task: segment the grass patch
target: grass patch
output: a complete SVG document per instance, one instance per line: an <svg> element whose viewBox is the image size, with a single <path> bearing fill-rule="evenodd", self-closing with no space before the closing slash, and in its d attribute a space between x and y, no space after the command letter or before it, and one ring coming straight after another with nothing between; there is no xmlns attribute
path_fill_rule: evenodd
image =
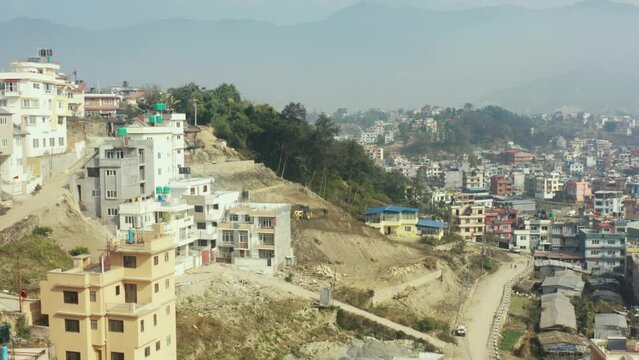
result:
<svg viewBox="0 0 639 360"><path fill-rule="evenodd" d="M471 256L471 264L470 268L473 270L482 270L492 273L498 269L499 265L495 259L491 257L479 255Z"/></svg>
<svg viewBox="0 0 639 360"><path fill-rule="evenodd" d="M519 296L512 296L511 299L509 313L515 316L525 316L526 312L526 311L525 307L528 301L529 300L525 297Z"/></svg>
<svg viewBox="0 0 639 360"><path fill-rule="evenodd" d="M510 352L514 350L514 346L520 338L525 334L521 331L508 329L503 332L502 335L503 336L500 345L500 350Z"/></svg>
<svg viewBox="0 0 639 360"><path fill-rule="evenodd" d="M374 295L374 290L369 289L365 290L351 287L340 287L335 290L335 299L340 301L345 302L351 305L359 308L364 309L368 306L370 300Z"/></svg>
<svg viewBox="0 0 639 360"><path fill-rule="evenodd" d="M16 290L17 268L17 259L20 259L20 271L22 287L30 292L39 292L39 281L46 279L46 273L52 269L61 268L64 270L70 269L74 263L68 253L53 241L47 237L50 232L42 231L43 228L36 228L33 234L24 237L18 240L13 241L0 247L0 285L0 289Z"/></svg>

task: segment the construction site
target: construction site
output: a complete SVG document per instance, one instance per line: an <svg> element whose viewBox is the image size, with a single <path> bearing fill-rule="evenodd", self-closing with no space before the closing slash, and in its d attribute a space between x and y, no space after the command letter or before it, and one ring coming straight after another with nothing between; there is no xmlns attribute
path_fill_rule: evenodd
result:
<svg viewBox="0 0 639 360"><path fill-rule="evenodd" d="M483 321L499 303L499 292L509 272L506 265L493 273L484 273L472 268L472 259L481 249L469 245L463 254L452 255L450 248L393 241L301 185L284 180L261 164L246 160L215 137L211 128L202 126L198 138L200 146L193 149L187 161L193 176L212 176L219 190L235 190L247 193L251 200L293 204L291 227L292 242L297 262L272 278L215 264L196 269L178 278L178 359L209 359L212 353L216 359L280 359L286 356L313 359L355 359L363 357L385 359L395 356L414 356L423 351L444 353L457 359L470 358L470 351L487 343L490 324ZM85 246L94 257L101 254L112 235L102 221L86 218L68 193L68 171L48 180L39 193L4 204L5 212L0 219L0 249L28 235L37 227L51 228L49 238L53 245L66 251ZM104 135L101 126L92 123L69 126L70 136L89 142ZM331 288L335 304L325 308L318 306L319 293L324 288ZM452 329L462 321L469 326L469 336L465 338L452 337ZM8 253L0 251L2 270L15 276ZM497 262L521 261L511 254L499 253ZM10 281L5 281L1 290L14 291ZM39 271L48 271L37 264L23 264ZM30 279L35 285L45 274L36 274ZM82 158L74 164L70 171L82 165Z"/></svg>

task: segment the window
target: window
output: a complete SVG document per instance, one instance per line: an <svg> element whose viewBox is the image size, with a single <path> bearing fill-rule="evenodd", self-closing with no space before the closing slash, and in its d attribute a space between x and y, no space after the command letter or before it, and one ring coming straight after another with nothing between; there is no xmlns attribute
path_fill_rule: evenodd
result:
<svg viewBox="0 0 639 360"><path fill-rule="evenodd" d="M8 118L6 117L0 117L0 125L7 125L8 123Z"/></svg>
<svg viewBox="0 0 639 360"><path fill-rule="evenodd" d="M223 235L222 238L223 242L232 242L233 240L233 235L232 231L223 231L222 234Z"/></svg>
<svg viewBox="0 0 639 360"><path fill-rule="evenodd" d="M115 176L116 174L116 170L106 170L105 173L106 176Z"/></svg>
<svg viewBox="0 0 639 360"><path fill-rule="evenodd" d="M64 146L64 137L59 137L58 140L58 145L60 146Z"/></svg>
<svg viewBox="0 0 639 360"><path fill-rule="evenodd" d="M169 289L170 287L170 279L165 279L165 289Z"/></svg>
<svg viewBox="0 0 639 360"><path fill-rule="evenodd" d="M145 328L144 320L141 320L140 323L140 331L143 332L144 332Z"/></svg>
<svg viewBox="0 0 639 360"><path fill-rule="evenodd" d="M213 209L217 210L218 208L219 210L219 204L214 204L213 207Z"/></svg>
<svg viewBox="0 0 639 360"><path fill-rule="evenodd" d="M610 245L615 245L615 240L609 240L606 242Z"/></svg>
<svg viewBox="0 0 639 360"><path fill-rule="evenodd" d="M273 222L274 224L273 218L267 217L261 217L260 216L259 221L260 228L273 228Z"/></svg>
<svg viewBox="0 0 639 360"><path fill-rule="evenodd" d="M190 188L190 193L191 195L195 195L196 194L196 190L195 187L191 187L193 188Z"/></svg>
<svg viewBox="0 0 639 360"><path fill-rule="evenodd" d="M78 304L79 302L78 296L78 292L72 291L63 291L63 295L64 303L69 304Z"/></svg>
<svg viewBox="0 0 639 360"><path fill-rule="evenodd" d="M161 173L161 169L158 169L158 175L161 175L162 171Z"/></svg>
<svg viewBox="0 0 639 360"><path fill-rule="evenodd" d="M161 159L161 153L159 152L156 154L158 155L157 158L160 159Z"/></svg>
<svg viewBox="0 0 639 360"><path fill-rule="evenodd" d="M122 320L117 320L109 319L108 322L108 328L110 332L118 332L123 333L124 331L124 324Z"/></svg>
<svg viewBox="0 0 639 360"><path fill-rule="evenodd" d="M169 334L166 338L166 345L169 346L171 345L171 337Z"/></svg>
<svg viewBox="0 0 639 360"><path fill-rule="evenodd" d="M231 214L230 217L230 221L237 222L239 218L237 214Z"/></svg>
<svg viewBox="0 0 639 360"><path fill-rule="evenodd" d="M245 215L244 217L244 221L248 223L252 222L251 219L250 215Z"/></svg>
<svg viewBox="0 0 639 360"><path fill-rule="evenodd" d="M240 242L244 243L248 242L248 231L239 231L239 236Z"/></svg>
<svg viewBox="0 0 639 360"><path fill-rule="evenodd" d="M167 305L166 309L165 310L166 315L170 315L171 313L171 309L170 305Z"/></svg>
<svg viewBox="0 0 639 360"><path fill-rule="evenodd" d="M111 359L109 360L125 360L124 353L118 352L111 352Z"/></svg>
<svg viewBox="0 0 639 360"><path fill-rule="evenodd" d="M0 139L0 146L4 147L8 147L9 143L8 139L4 138L2 139Z"/></svg>
<svg viewBox="0 0 639 360"><path fill-rule="evenodd" d="M117 191L115 190L107 190L106 193L106 198L109 199L113 199L117 198Z"/></svg>
<svg viewBox="0 0 639 360"><path fill-rule="evenodd" d="M203 185L202 191L205 192L209 191L208 190L208 185Z"/></svg>
<svg viewBox="0 0 639 360"><path fill-rule="evenodd" d="M144 351L145 357L150 357L151 353L151 350L149 346L147 346Z"/></svg>
<svg viewBox="0 0 639 360"><path fill-rule="evenodd" d="M33 148L38 148L39 146L39 139L35 139L31 140L33 141Z"/></svg>
<svg viewBox="0 0 639 360"><path fill-rule="evenodd" d="M169 252L167 252L164 254L164 258L165 262L168 262L169 260Z"/></svg>
<svg viewBox="0 0 639 360"><path fill-rule="evenodd" d="M119 296L120 294L120 287L118 284L115 288L115 292L116 296Z"/></svg>
<svg viewBox="0 0 639 360"><path fill-rule="evenodd" d="M197 206L194 206L194 212L199 213L203 213L204 211L204 207L199 205L195 205Z"/></svg>
<svg viewBox="0 0 639 360"><path fill-rule="evenodd" d="M137 260L136 256L123 256L123 264L125 268L136 268L137 266Z"/></svg>
<svg viewBox="0 0 639 360"><path fill-rule="evenodd" d="M154 256L154 265L158 265L159 263L159 256L155 255L157 256Z"/></svg>
<svg viewBox="0 0 639 360"><path fill-rule="evenodd" d="M124 219L126 224L133 224L134 218L133 216L125 216Z"/></svg>
<svg viewBox="0 0 639 360"><path fill-rule="evenodd" d="M55 145L55 138L53 137L52 136L49 140L49 145L50 147L54 147Z"/></svg>
<svg viewBox="0 0 639 360"><path fill-rule="evenodd" d="M154 314L153 316L153 320L154 326L157 326L158 322L157 318L157 314Z"/></svg>
<svg viewBox="0 0 639 360"><path fill-rule="evenodd" d="M116 208L108 208L107 211L107 215L110 216L117 216L118 214L118 209Z"/></svg>
<svg viewBox="0 0 639 360"><path fill-rule="evenodd" d="M68 351L67 352L66 350L65 355L66 360L81 360L81 356L80 352Z"/></svg>
<svg viewBox="0 0 639 360"><path fill-rule="evenodd" d="M80 331L80 324L79 320L77 320L65 319L65 331L68 332L74 332L79 333Z"/></svg>
<svg viewBox="0 0 639 360"><path fill-rule="evenodd" d="M410 232L412 228L410 226L406 226L404 230L407 232Z"/></svg>
<svg viewBox="0 0 639 360"><path fill-rule="evenodd" d="M92 189L91 192L91 196L94 197L99 197L100 195L100 189Z"/></svg>
<svg viewBox="0 0 639 360"><path fill-rule="evenodd" d="M90 302L96 302L96 299L97 295L96 291L90 291Z"/></svg>
<svg viewBox="0 0 639 360"><path fill-rule="evenodd" d="M592 243L593 245L597 245L601 242L598 240L592 240L591 244Z"/></svg>
<svg viewBox="0 0 639 360"><path fill-rule="evenodd" d="M91 319L90 324L92 330L97 330L98 326L97 320L92 320Z"/></svg>
<svg viewBox="0 0 639 360"><path fill-rule="evenodd" d="M204 222L197 222L196 225L197 229L202 230L206 229L206 223Z"/></svg>
<svg viewBox="0 0 639 360"><path fill-rule="evenodd" d="M159 351L161 346L161 342L159 341L158 340L155 344L155 347L156 351Z"/></svg>
<svg viewBox="0 0 639 360"><path fill-rule="evenodd" d="M157 293L158 293L160 288L159 283L155 283L154 286L154 292Z"/></svg>

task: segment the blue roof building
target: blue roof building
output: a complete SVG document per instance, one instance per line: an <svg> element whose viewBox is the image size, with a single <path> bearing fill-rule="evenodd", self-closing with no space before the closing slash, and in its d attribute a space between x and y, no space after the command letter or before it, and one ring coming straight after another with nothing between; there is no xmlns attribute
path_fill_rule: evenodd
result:
<svg viewBox="0 0 639 360"><path fill-rule="evenodd" d="M371 208L367 209L363 214L367 225L377 229L383 234L390 236L405 237L418 237L417 226L419 209L407 207L390 205L386 206Z"/></svg>

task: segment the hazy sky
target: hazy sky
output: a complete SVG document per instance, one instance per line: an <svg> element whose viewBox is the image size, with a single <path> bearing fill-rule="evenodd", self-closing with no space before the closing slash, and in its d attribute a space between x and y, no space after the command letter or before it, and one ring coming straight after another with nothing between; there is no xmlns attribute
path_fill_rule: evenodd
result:
<svg viewBox="0 0 639 360"><path fill-rule="evenodd" d="M116 0L104 1L82 0L0 0L0 21L21 17L38 18L72 26L92 28L118 27L163 18L188 18L204 20L233 19L249 19L266 21L278 24L292 24L320 20L345 7L351 6L361 0ZM363 0L367 1L382 1L393 4L404 3L442 10L460 9L474 7L507 4L529 7L544 7L569 5L580 0ZM617 0L615 1L639 4L639 0Z"/></svg>

